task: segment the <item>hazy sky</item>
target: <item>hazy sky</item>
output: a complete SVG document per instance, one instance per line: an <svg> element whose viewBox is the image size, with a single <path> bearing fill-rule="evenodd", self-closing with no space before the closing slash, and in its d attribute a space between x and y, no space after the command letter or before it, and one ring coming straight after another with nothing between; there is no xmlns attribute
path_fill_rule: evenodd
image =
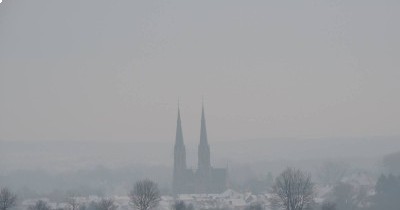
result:
<svg viewBox="0 0 400 210"><path fill-rule="evenodd" d="M238 1L234 0L200 1L124 1L88 0L83 1L25 0L5 0L0 7L0 140L89 140L174 141L178 96L181 102L181 112L185 141L199 141L201 102L204 95L209 141L243 140L253 138L400 135L400 23L400 1L348 1L343 0L317 1Z"/></svg>

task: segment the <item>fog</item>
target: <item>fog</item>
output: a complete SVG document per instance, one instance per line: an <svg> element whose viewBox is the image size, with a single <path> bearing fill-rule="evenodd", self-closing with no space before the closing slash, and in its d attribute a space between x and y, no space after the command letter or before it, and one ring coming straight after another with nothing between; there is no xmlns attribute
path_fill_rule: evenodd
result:
<svg viewBox="0 0 400 210"><path fill-rule="evenodd" d="M144 2L120 1L116 3L109 1L9 1L2 2L0 15L1 33L0 48L1 88L1 139L14 141L55 140L92 140L169 141L174 135L177 101L180 97L185 138L198 138L201 102L203 95L212 139L226 141L257 138L285 137L388 136L399 135L399 71L398 55L399 51L398 1L363 1L362 6L357 2L340 1L291 3L287 2L259 2L245 3L238 1L166 2L162 1Z"/></svg>
<svg viewBox="0 0 400 210"><path fill-rule="evenodd" d="M173 139L168 142L135 142L113 141L108 142L62 141L27 141L23 142L2 141L0 151L2 174L0 182L5 183L17 189L29 188L41 193L61 189L69 191L81 189L83 191L113 194L111 193L124 194L124 189L130 187L130 182L149 177L158 181L165 191L169 193L172 176L173 156ZM348 163L354 171L367 171L374 176L388 172L382 161L386 155L399 151L400 143L398 137L373 137L369 138L341 138L319 139L252 139L232 142L216 141L210 140L212 164L218 167L227 167L230 172L230 178L241 184L250 180L262 177L269 173L277 175L288 166L300 167L309 171L317 177L318 169L325 161L336 161ZM188 167L193 169L197 167L197 142L186 142Z"/></svg>
<svg viewBox="0 0 400 210"><path fill-rule="evenodd" d="M227 188L240 192L271 193L272 181L265 181L266 177L276 177L288 167L298 168L310 173L314 182L320 187L317 202L329 201L331 195L322 193L327 185L334 196L339 183L329 183L321 178L322 168L327 165L347 169L340 181L347 184L354 180L370 179L366 201L359 199L358 208L367 206L372 210L380 192L374 188L396 179L388 175L400 176L400 166L396 163L400 156L400 82L400 40L400 1L344 1L340 0L318 1L241 1L233 0L207 1L108 1L104 0L66 1L42 0L6 0L0 3L0 187L8 187L19 196L20 200L43 197L60 201L69 193L74 192L84 196L125 196L136 181L147 178L157 182L162 195L173 195L173 181L178 107L181 115L186 169L194 172L198 169L201 112L204 107L212 168L227 170ZM351 208L342 206L335 196L338 209ZM195 205L196 209L209 209Z"/></svg>

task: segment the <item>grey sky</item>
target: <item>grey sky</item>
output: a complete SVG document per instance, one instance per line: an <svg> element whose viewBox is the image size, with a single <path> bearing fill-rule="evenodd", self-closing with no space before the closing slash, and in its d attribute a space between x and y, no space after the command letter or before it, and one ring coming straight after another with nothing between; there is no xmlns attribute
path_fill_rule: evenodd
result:
<svg viewBox="0 0 400 210"><path fill-rule="evenodd" d="M209 141L225 141L255 138L290 137L383 136L400 135L400 70L400 52L399 1L241 1L231 0L209 1L120 1L90 0L85 1L23 0L4 0L0 7L0 140L97 140L174 141L178 96L180 100L184 136L187 141L198 141L200 129L201 99L204 94Z"/></svg>

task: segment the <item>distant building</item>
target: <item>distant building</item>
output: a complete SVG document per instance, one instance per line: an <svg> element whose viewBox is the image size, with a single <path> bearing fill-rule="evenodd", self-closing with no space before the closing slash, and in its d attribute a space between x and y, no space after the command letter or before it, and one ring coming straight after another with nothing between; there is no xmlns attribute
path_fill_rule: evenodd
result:
<svg viewBox="0 0 400 210"><path fill-rule="evenodd" d="M186 152L183 137L179 106L178 109L178 114L175 145L174 150L174 160L173 183L173 189L175 194L189 194L212 193L221 193L226 190L227 178L227 170L224 168L212 168L210 160L210 147L208 143L204 110L204 105L202 108L200 136L200 142L198 146L198 167L196 171L187 168L186 161Z"/></svg>

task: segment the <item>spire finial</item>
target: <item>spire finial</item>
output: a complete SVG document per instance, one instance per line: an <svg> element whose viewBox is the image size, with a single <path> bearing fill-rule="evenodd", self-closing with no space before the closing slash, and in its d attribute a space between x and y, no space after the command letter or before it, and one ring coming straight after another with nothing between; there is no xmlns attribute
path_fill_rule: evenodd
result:
<svg viewBox="0 0 400 210"><path fill-rule="evenodd" d="M180 117L180 105L179 96L178 99L178 105L177 103L178 109L178 118L179 124L181 120Z"/></svg>
<svg viewBox="0 0 400 210"><path fill-rule="evenodd" d="M180 109L180 101L179 96L177 102L178 108L178 112Z"/></svg>

